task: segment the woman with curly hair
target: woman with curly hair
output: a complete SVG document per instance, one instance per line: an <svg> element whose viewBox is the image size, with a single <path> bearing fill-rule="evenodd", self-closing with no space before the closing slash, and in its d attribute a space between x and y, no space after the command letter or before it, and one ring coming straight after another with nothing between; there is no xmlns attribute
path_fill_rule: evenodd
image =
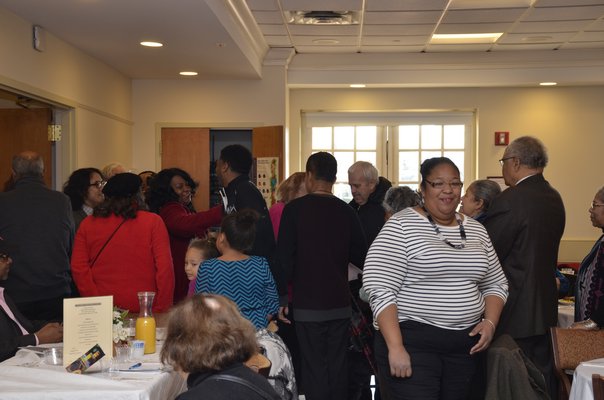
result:
<svg viewBox="0 0 604 400"><path fill-rule="evenodd" d="M157 312L166 312L173 302L174 279L168 234L162 219L155 214L145 211L140 191L142 181L136 174L122 172L109 180L103 189L105 196L104 202L94 209L93 215L82 222L75 238L71 264L72 274L77 287L82 296L94 296L113 295L113 305L135 313L139 311L137 292L142 291L156 292L153 310Z"/></svg>
<svg viewBox="0 0 604 400"><path fill-rule="evenodd" d="M185 255L191 240L196 237L204 238L208 228L220 225L223 213L222 206L216 206L207 211L195 212L191 202L198 185L185 170L177 168L162 169L151 181L146 194L146 201L151 211L160 215L168 230L173 261L173 268L175 279L174 304L186 297L188 291L189 283L183 267L185 260Z"/></svg>
<svg viewBox="0 0 604 400"><path fill-rule="evenodd" d="M166 340L162 347L161 356L162 362L170 365L187 380L188 391L178 396L176 400L201 399L215 400L238 399L255 400L280 399L264 377L243 364L258 352L254 326L250 322L241 316L235 303L224 296L208 294L200 294L187 299L172 309L169 315Z"/></svg>
<svg viewBox="0 0 604 400"><path fill-rule="evenodd" d="M94 208L103 202L104 196L102 191L103 187L106 183L100 170L91 167L89 168L82 168L77 170L72 173L63 188L63 192L70 198L72 207L76 232L79 226L83 219L92 214Z"/></svg>

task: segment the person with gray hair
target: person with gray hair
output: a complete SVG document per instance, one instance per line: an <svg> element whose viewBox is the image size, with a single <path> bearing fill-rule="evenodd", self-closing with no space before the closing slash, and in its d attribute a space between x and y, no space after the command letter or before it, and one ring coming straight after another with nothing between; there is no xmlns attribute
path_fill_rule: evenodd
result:
<svg viewBox="0 0 604 400"><path fill-rule="evenodd" d="M488 209L484 224L491 238L504 272L509 282L509 297L502 312L496 335L508 334L512 337L527 356L543 374L548 385L551 399L557 397L557 383L554 379L551 346L549 338L549 328L557 325L557 306L558 294L554 273L557 267L557 259L560 242L565 226L565 210L560 194L544 179L543 172L548 160L547 152L542 142L534 137L524 136L513 141L505 150L500 162L505 183L510 187L498 195Z"/></svg>
<svg viewBox="0 0 604 400"><path fill-rule="evenodd" d="M382 205L385 211L385 220L389 219L393 215L402 210L408 207L412 207L418 205L421 201L419 196L416 191L413 190L407 186L390 187L385 195Z"/></svg>
<svg viewBox="0 0 604 400"><path fill-rule="evenodd" d="M494 181L485 179L472 182L461 199L461 203L460 212L482 223L486 217L486 213L493 200L501 193L501 189L498 183Z"/></svg>
<svg viewBox="0 0 604 400"><path fill-rule="evenodd" d="M8 279L1 284L16 304L17 308L30 320L58 321L62 319L63 299L72 295L70 268L70 258L74 234L74 222L69 198L64 194L46 187L43 180L44 162L40 155L31 151L25 151L13 157L12 166L12 173L15 183L14 189L0 194L0 236L9 238L20 247L11 255L14 267Z"/></svg>

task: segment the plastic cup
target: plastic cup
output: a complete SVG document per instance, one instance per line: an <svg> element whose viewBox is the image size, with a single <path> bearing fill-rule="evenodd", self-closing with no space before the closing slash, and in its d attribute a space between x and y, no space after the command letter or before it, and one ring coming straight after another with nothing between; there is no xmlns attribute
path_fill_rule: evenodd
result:
<svg viewBox="0 0 604 400"><path fill-rule="evenodd" d="M133 361L139 361L143 359L144 354L144 350L145 344L144 340L132 340L130 343L130 359Z"/></svg>
<svg viewBox="0 0 604 400"><path fill-rule="evenodd" d="M63 360L62 349L60 348L49 348L45 350L44 351L44 360L45 364L50 365L61 365L63 364Z"/></svg>
<svg viewBox="0 0 604 400"><path fill-rule="evenodd" d="M129 354L129 346L127 345L116 345L115 348L115 360L119 363L125 362L128 360Z"/></svg>

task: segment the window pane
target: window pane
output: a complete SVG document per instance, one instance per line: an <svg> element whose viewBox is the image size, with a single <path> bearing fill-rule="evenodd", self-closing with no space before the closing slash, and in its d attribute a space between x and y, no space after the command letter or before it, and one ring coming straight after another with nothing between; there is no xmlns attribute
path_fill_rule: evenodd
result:
<svg viewBox="0 0 604 400"><path fill-rule="evenodd" d="M399 141L399 149L419 149L419 125L402 125L398 127Z"/></svg>
<svg viewBox="0 0 604 400"><path fill-rule="evenodd" d="M455 149L464 149L465 135L464 136L465 129L465 125L444 125L444 148Z"/></svg>
<svg viewBox="0 0 604 400"><path fill-rule="evenodd" d="M312 127L312 149L332 149L332 127Z"/></svg>
<svg viewBox="0 0 604 400"><path fill-rule="evenodd" d="M334 195L347 203L351 201L353 197L352 196L351 192L350 187L347 183L336 183L333 187L333 191Z"/></svg>
<svg viewBox="0 0 604 400"><path fill-rule="evenodd" d="M356 161L365 161L369 162L373 165L376 166L376 152L357 152L356 155Z"/></svg>
<svg viewBox="0 0 604 400"><path fill-rule="evenodd" d="M417 181L418 179L419 166L418 157L418 152L399 152L399 166L398 179L401 181Z"/></svg>
<svg viewBox="0 0 604 400"><path fill-rule="evenodd" d="M425 161L427 159L435 157L441 157L442 155L443 154L439 151L422 151L421 156L421 162Z"/></svg>
<svg viewBox="0 0 604 400"><path fill-rule="evenodd" d="M366 150L372 150L376 149L376 142L377 128L374 126L357 126L357 133L356 137L357 141L356 146L357 149Z"/></svg>
<svg viewBox="0 0 604 400"><path fill-rule="evenodd" d="M348 182L348 170L350 166L354 163L354 152L334 152L334 156L336 159L338 167L337 178L336 178L338 182Z"/></svg>
<svg viewBox="0 0 604 400"><path fill-rule="evenodd" d="M463 182L465 174L464 171L464 152L462 151L445 151L443 156L447 157L453 161L456 165L460 171L460 177Z"/></svg>
<svg viewBox="0 0 604 400"><path fill-rule="evenodd" d="M343 149L350 150L354 149L354 127L334 127L334 149Z"/></svg>
<svg viewBox="0 0 604 400"><path fill-rule="evenodd" d="M441 125L422 125L421 130L421 145L422 149L441 149Z"/></svg>

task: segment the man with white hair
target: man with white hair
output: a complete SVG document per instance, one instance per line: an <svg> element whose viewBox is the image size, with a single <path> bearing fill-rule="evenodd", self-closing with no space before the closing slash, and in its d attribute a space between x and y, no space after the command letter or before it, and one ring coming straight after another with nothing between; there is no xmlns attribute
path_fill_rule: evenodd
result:
<svg viewBox="0 0 604 400"><path fill-rule="evenodd" d="M70 268L70 258L74 235L74 221L69 198L65 194L48 188L43 181L44 165L42 157L37 152L25 151L13 157L12 164L12 173L15 183L14 189L0 194L0 236L7 238L19 246L19 251L12 255L14 268L8 279L0 284L15 302L18 309L30 320L62 321L64 298L71 296L72 292Z"/></svg>

